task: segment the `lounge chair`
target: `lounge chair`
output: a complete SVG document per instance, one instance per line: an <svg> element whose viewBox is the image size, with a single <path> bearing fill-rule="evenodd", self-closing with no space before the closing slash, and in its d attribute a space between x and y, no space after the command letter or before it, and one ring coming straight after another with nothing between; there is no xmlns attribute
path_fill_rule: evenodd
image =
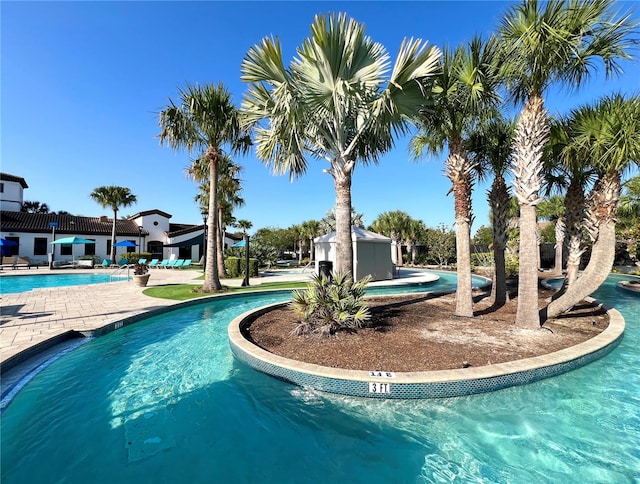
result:
<svg viewBox="0 0 640 484"><path fill-rule="evenodd" d="M100 266L100 267L105 268L109 268L112 264L112 263L111 259L103 259L102 263Z"/></svg>
<svg viewBox="0 0 640 484"><path fill-rule="evenodd" d="M181 268L189 267L192 263L192 260L190 259L186 259L182 265Z"/></svg>
<svg viewBox="0 0 640 484"><path fill-rule="evenodd" d="M159 259L152 259L149 263L148 265L150 268L157 267L158 263L159 263Z"/></svg>
<svg viewBox="0 0 640 484"><path fill-rule="evenodd" d="M144 259L139 259L138 262L138 264L146 264L147 260L146 258L142 258Z"/></svg>
<svg viewBox="0 0 640 484"><path fill-rule="evenodd" d="M178 259L174 265L172 267L173 269L177 268L181 268L183 266L184 262L184 260L182 259Z"/></svg>
<svg viewBox="0 0 640 484"><path fill-rule="evenodd" d="M160 263L155 267L160 268L166 268L167 264L168 266L169 260L167 259L163 259L161 263Z"/></svg>
<svg viewBox="0 0 640 484"><path fill-rule="evenodd" d="M164 267L165 269L169 268L173 268L177 262L177 260L173 259L172 259L168 261L168 262Z"/></svg>

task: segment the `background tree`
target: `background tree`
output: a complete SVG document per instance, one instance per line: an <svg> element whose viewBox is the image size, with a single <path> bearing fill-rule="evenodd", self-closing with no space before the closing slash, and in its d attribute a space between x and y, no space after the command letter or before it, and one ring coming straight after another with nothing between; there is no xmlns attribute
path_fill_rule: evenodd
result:
<svg viewBox="0 0 640 484"><path fill-rule="evenodd" d="M444 224L440 224L435 228L427 228L427 237L428 257L440 266L440 268L449 264L449 263L455 256L455 232L453 231Z"/></svg>
<svg viewBox="0 0 640 484"><path fill-rule="evenodd" d="M395 262L398 267L403 266L402 247L402 243L408 231L411 218L407 213L399 210L384 212L378 216L370 226L370 230L391 238L396 247L396 253Z"/></svg>
<svg viewBox="0 0 640 484"><path fill-rule="evenodd" d="M309 241L309 258L310 262L315 260L315 246L314 239L320 235L321 223L316 220L308 220L302 223L303 233L308 237Z"/></svg>
<svg viewBox="0 0 640 484"><path fill-rule="evenodd" d="M237 109L231 101L231 95L221 83L217 87L207 83L203 87L187 84L185 89L179 90L179 100L176 104L171 98L168 105L159 113L159 123L161 130L159 137L161 144L166 144L175 150L185 149L204 157L208 161L210 187L208 209L208 219L207 258L203 288L204 292L217 291L222 288L219 278L218 259L219 224L218 219L218 194L219 168L225 154L223 146L229 151L225 153L243 153L248 151L250 144L249 138L240 125Z"/></svg>
<svg viewBox="0 0 640 484"><path fill-rule="evenodd" d="M279 41L267 37L250 49L242 63L242 80L251 84L242 105L247 123L255 128L258 157L278 174L287 173L294 179L307 171L307 156L329 162L328 174L332 175L336 197L336 272L353 274L353 255L351 235L351 189L353 170L357 164L377 163L380 157L392 148L395 135L407 133L409 120L415 117L424 104L425 82L437 71L439 50L414 39L403 41L390 77L385 77L389 67L388 56L383 46L365 35L365 27L343 14L316 15L311 27L312 35L304 40L290 66L285 68Z"/></svg>
<svg viewBox="0 0 640 484"><path fill-rule="evenodd" d="M423 221L410 218L405 233L405 242L410 263L415 266L417 259L417 244L426 240L426 226Z"/></svg>
<svg viewBox="0 0 640 484"><path fill-rule="evenodd" d="M234 226L241 229L243 234L243 239L245 244L244 251L245 256L244 273L244 278L242 284L243 287L249 287L250 267L249 263L250 253L250 247L248 230L252 227L252 222L246 219L242 219L236 222Z"/></svg>
<svg viewBox="0 0 640 484"><path fill-rule="evenodd" d="M517 205L513 206L512 198L505 176L511 165L511 145L515 125L515 121L505 118L497 111L492 118L476 124L466 139L465 143L474 168L480 180L485 180L493 176L491 187L487 192L487 199L489 203L492 224L493 280L491 297L493 304L499 306L505 304L507 297L507 287L506 252L509 240L509 228L514 208L517 212Z"/></svg>
<svg viewBox="0 0 640 484"><path fill-rule="evenodd" d="M633 47L634 25L629 15L617 18L612 11L615 5L612 0L551 0L547 2L524 0L508 10L501 23L500 38L502 49L501 72L514 102L525 102L516 127L513 154L514 192L520 204L520 265L516 325L524 327L537 328L541 325L538 310L538 257L536 207L540 201L540 194L543 151L549 136L549 126L544 101L545 91L556 82L573 89L579 88L595 69L597 59L603 63L607 75L620 72L619 60L630 58L629 48Z"/></svg>
<svg viewBox="0 0 640 484"><path fill-rule="evenodd" d="M336 231L336 212L335 207L327 211L326 215L320 220L321 230L324 234ZM364 215L361 213L356 212L355 208L352 207L351 212L351 225L355 227L365 228Z"/></svg>
<svg viewBox="0 0 640 484"><path fill-rule="evenodd" d="M113 211L113 218L111 240L111 247L110 258L115 263L116 248L114 245L116 242L116 231L117 213L120 207L129 207L137 202L136 196L131 193L129 188L117 186L103 186L94 189L89 196L104 208L111 208Z"/></svg>
<svg viewBox="0 0 640 484"><path fill-rule="evenodd" d="M24 201L21 208L21 212L46 214L50 212L49 208L46 203L42 203L38 201Z"/></svg>

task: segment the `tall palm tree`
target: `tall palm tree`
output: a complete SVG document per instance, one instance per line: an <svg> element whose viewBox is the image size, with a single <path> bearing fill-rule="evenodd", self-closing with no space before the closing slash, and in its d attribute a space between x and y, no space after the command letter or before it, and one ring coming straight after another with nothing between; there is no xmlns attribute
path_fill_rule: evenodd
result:
<svg viewBox="0 0 640 484"><path fill-rule="evenodd" d="M509 229L511 198L511 194L505 179L505 175L510 168L511 160L511 145L515 124L515 120L507 120L497 113L495 117L478 124L469 135L465 143L479 179L483 180L493 175L492 184L486 195L490 206L492 225L492 245L494 264L494 271L491 298L493 305L500 306L506 302L507 298L506 271L506 260L505 255L509 238Z"/></svg>
<svg viewBox="0 0 640 484"><path fill-rule="evenodd" d="M90 197L104 208L111 208L113 211L113 219L111 241L110 259L115 262L116 248L114 245L116 242L116 231L117 213L120 207L129 207L137 202L136 196L132 194L129 188L117 186L103 186L95 188L91 193Z"/></svg>
<svg viewBox="0 0 640 484"><path fill-rule="evenodd" d="M523 0L508 11L501 24L500 37L503 52L501 65L506 84L514 101L525 103L517 124L513 150L514 191L520 205L520 246L519 293L516 318L516 324L523 327L537 328L541 325L538 311L537 230L536 209L540 196L543 151L549 135L549 126L544 101L545 92L555 82L574 89L580 87L593 71L598 59L603 62L607 76L621 71L619 61L631 57L628 51L634 44L633 36L635 27L629 15L616 18L612 10L615 5L614 0L551 0L545 3L534 0Z"/></svg>
<svg viewBox="0 0 640 484"><path fill-rule="evenodd" d="M231 153L243 153L248 151L250 142L239 121L238 111L231 100L231 95L221 83L216 86L209 84L199 86L187 84L186 88L179 90L180 99L177 103L170 99L168 105L159 113L159 123L161 130L159 137L161 144L166 144L175 150L187 149L191 153L202 154L208 161L210 187L208 209L209 213L208 218L207 258L203 288L205 292L222 290L217 262L219 233L218 216L218 193L219 167L225 153L223 146Z"/></svg>
<svg viewBox="0 0 640 484"><path fill-rule="evenodd" d="M621 192L623 176L634 166L640 167L640 96L626 98L618 94L601 99L595 106L584 107L577 119L580 127L576 132L572 142L578 152L586 153L599 174L588 201L587 208L591 235L594 241L590 260L582 274L566 291L563 295L551 302L543 313L543 317L553 318L569 309L596 290L604 282L614 264L616 236L615 232L616 212Z"/></svg>
<svg viewBox="0 0 640 484"><path fill-rule="evenodd" d="M226 227L233 224L235 220L232 214L233 209L244 205L244 199L239 196L242 181L238 176L242 169L240 165L233 163L230 156L225 154L220 161L219 168L218 193L218 235L217 244L217 256L218 272L220 276L226 275L226 269L224 261L224 244ZM191 163L187 170L187 175L200 183L199 190L194 200L202 207L208 208L210 184L209 179L209 169L207 159L203 155Z"/></svg>
<svg viewBox="0 0 640 484"><path fill-rule="evenodd" d="M585 206L586 202L585 193L588 187L592 185L595 174L587 155L576 151L571 142L576 123L574 117L578 116L579 110L574 110L571 116L552 120L550 124L550 139L546 147L545 164L545 175L549 189L566 193L564 200L564 214L562 218L566 253L566 273L564 283L556 298L577 279L580 262L585 249L582 246L582 236L585 224Z"/></svg>
<svg viewBox="0 0 640 484"><path fill-rule="evenodd" d="M351 235L351 190L353 171L357 164L377 163L380 157L392 148L395 135L407 133L409 123L423 106L427 82L438 69L439 49L415 39L403 41L395 64L389 77L389 58L383 46L365 35L365 27L343 14L316 15L311 27L311 35L303 41L289 67L284 66L281 47L278 39L266 38L249 50L242 63L242 80L251 84L242 104L246 122L255 128L258 157L278 174L288 173L292 179L305 173L309 157L328 162L329 167L325 172L332 175L336 197L336 271L353 274L353 255Z"/></svg>
<svg viewBox="0 0 640 484"><path fill-rule="evenodd" d="M420 132L410 141L414 158L420 157L425 150L434 155L439 154L447 145L449 152L445 165L445 173L451 182L454 200L456 235L457 269L456 316L473 317L473 311L470 246L472 215L471 197L473 186L473 165L467 154L463 141L466 134L481 116L491 112L497 101L497 78L495 74L496 49L497 45L493 37L486 42L476 36L468 45L459 47L454 51L445 48L442 71L436 78L434 92L434 107L421 115Z"/></svg>

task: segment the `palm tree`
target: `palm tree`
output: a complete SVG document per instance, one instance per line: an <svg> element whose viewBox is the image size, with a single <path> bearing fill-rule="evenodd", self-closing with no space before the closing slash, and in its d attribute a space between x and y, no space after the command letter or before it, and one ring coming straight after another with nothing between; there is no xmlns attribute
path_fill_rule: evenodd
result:
<svg viewBox="0 0 640 484"><path fill-rule="evenodd" d="M252 226L252 222L245 219L237 220L234 225L242 230L243 234L243 238L245 245L245 260L244 277L242 285L248 287L249 285L250 268L249 267L249 237L247 232Z"/></svg>
<svg viewBox="0 0 640 484"><path fill-rule="evenodd" d="M615 232L616 212L621 192L623 176L634 166L640 166L640 96L625 98L619 94L601 99L595 106L583 108L576 120L579 124L572 141L575 151L584 153L589 158L599 174L590 195L587 206L590 234L594 242L590 260L582 275L569 287L563 295L551 302L543 313L543 317L553 318L569 309L596 290L604 282L614 264L616 236Z"/></svg>
<svg viewBox="0 0 640 484"><path fill-rule="evenodd" d="M395 262L398 267L403 266L402 248L402 244L410 225L411 217L405 212L398 210L381 213L371 225L371 229L377 233L390 237L396 245L396 253Z"/></svg>
<svg viewBox="0 0 640 484"><path fill-rule="evenodd" d="M353 255L351 235L351 187L354 168L358 164L378 163L380 156L392 149L395 135L406 133L411 120L424 105L426 82L438 70L439 50L414 39L403 41L395 64L388 79L389 60L385 48L365 35L365 27L343 14L316 15L311 27L311 34L297 49L297 55L287 69L283 64L281 47L278 39L266 38L250 49L242 63L242 80L251 84L242 106L247 124L255 128L258 157L278 174L288 173L292 179L305 173L309 157L329 162L327 172L333 179L336 197L336 272L353 274Z"/></svg>
<svg viewBox="0 0 640 484"><path fill-rule="evenodd" d="M225 154L223 146L233 153L243 153L248 151L250 143L248 138L240 125L238 112L231 100L231 95L221 83L216 86L208 84L201 87L188 84L185 89L179 90L180 98L177 104L170 99L168 105L159 113L159 123L161 130L159 137L161 144L166 144L175 150L187 149L191 153L202 154L208 162L210 187L208 209L209 213L208 218L207 258L203 288L205 292L222 290L217 262L219 233L218 216L218 188L220 164Z"/></svg>
<svg viewBox="0 0 640 484"><path fill-rule="evenodd" d="M496 116L475 126L467 139L466 144L472 162L481 181L493 175L492 184L486 195L490 206L492 223L492 245L494 264L494 271L491 298L494 306L503 306L507 299L506 270L506 261L505 254L509 239L509 229L511 198L511 194L505 179L505 175L510 168L511 160L511 144L515 125L515 121L505 119L496 112Z"/></svg>
<svg viewBox="0 0 640 484"><path fill-rule="evenodd" d="M405 232L405 243L407 247L407 252L409 256L410 262L414 266L416 263L417 252L416 248L419 241L426 239L426 234L427 230L424 222L420 220L410 219Z"/></svg>
<svg viewBox="0 0 640 484"><path fill-rule="evenodd" d="M447 144L449 152L446 162L445 174L451 182L454 198L456 235L457 269L456 316L473 317L473 308L470 247L472 212L471 199L473 184L473 166L464 147L463 139L465 135L483 114L487 114L494 106L497 101L497 79L495 75L496 43L494 38L484 42L476 36L468 45L458 47L454 52L445 48L442 72L436 78L434 92L434 106L421 116L420 131L411 141L414 158L419 158L426 149L432 155L438 155Z"/></svg>
<svg viewBox="0 0 640 484"><path fill-rule="evenodd" d="M602 60L607 75L620 72L619 60L631 58L628 51L634 44L633 34L635 27L629 15L616 19L611 11L615 4L613 0L551 0L547 2L524 0L511 8L502 21L500 39L503 53L501 66L506 85L515 102L526 102L518 120L513 148L513 183L520 206L520 246L519 293L516 318L516 324L523 327L538 328L540 324L538 309L537 235L536 207L540 200L541 175L543 151L549 135L547 112L544 106L544 95L551 84L558 82L570 88L579 88L593 71L597 59Z"/></svg>
<svg viewBox="0 0 640 484"><path fill-rule="evenodd" d="M219 276L227 275L224 260L224 244L226 227L233 224L235 220L232 215L233 209L244 205L244 199L239 196L241 189L241 180L238 176L243 167L234 163L229 155L225 154L220 161L219 168L218 193L218 205L217 210L218 216L217 263ZM201 156L187 168L187 175L200 183L199 190L194 200L202 207L208 208L210 184L208 163L205 157Z"/></svg>
<svg viewBox="0 0 640 484"><path fill-rule="evenodd" d="M116 242L116 229L117 213L120 207L129 207L137 202L136 196L132 194L129 188L117 186L102 186L96 188L91 192L90 197L104 208L111 208L113 211L113 219L111 239L111 249L110 256L111 260L115 262L116 248L114 245Z"/></svg>
<svg viewBox="0 0 640 484"><path fill-rule="evenodd" d="M328 233L336 231L336 212L335 207L326 212L325 216L320 221L321 229L324 233ZM352 206L351 213L351 225L355 227L364 228L365 226L364 220L364 216L362 213L358 213Z"/></svg>
<svg viewBox="0 0 640 484"><path fill-rule="evenodd" d="M315 259L315 248L314 239L320 235L321 222L314 220L306 220L302 225L304 231L306 235L309 239L310 255L310 262L313 262Z"/></svg>
<svg viewBox="0 0 640 484"><path fill-rule="evenodd" d="M593 183L595 174L587 155L576 151L571 142L576 123L574 118L579 116L579 110L574 110L571 116L553 120L550 124L550 139L547 145L545 160L546 167L545 171L548 187L566 193L564 200L564 214L562 218L566 253L566 274L562 288L553 298L560 296L577 278L580 263L584 249L582 245L582 236L585 224L585 206L586 202L585 193L588 187Z"/></svg>

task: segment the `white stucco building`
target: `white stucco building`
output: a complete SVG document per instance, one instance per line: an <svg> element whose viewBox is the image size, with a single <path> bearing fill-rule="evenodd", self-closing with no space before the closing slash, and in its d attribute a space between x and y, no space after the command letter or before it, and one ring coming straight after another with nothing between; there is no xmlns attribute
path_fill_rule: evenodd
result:
<svg viewBox="0 0 640 484"><path fill-rule="evenodd" d="M23 201L23 190L29 187L22 177L1 173L0 207L0 237L18 244L3 249L3 255L17 255L30 258L36 261L47 261L49 253L53 250L55 260L76 259L83 256L93 256L97 259L105 259L110 257L113 219L105 215L94 217L75 216L66 214L34 213L21 212ZM172 214L156 209L136 213L126 219L116 219L116 242L130 240L136 247L117 247L116 255L126 252L148 252L151 258L165 259L176 258L199 260L204 253L204 225L171 223ZM95 244L77 245L51 245L52 240L72 236L76 236L95 241ZM226 233L225 248L241 240L241 236L235 237Z"/></svg>

